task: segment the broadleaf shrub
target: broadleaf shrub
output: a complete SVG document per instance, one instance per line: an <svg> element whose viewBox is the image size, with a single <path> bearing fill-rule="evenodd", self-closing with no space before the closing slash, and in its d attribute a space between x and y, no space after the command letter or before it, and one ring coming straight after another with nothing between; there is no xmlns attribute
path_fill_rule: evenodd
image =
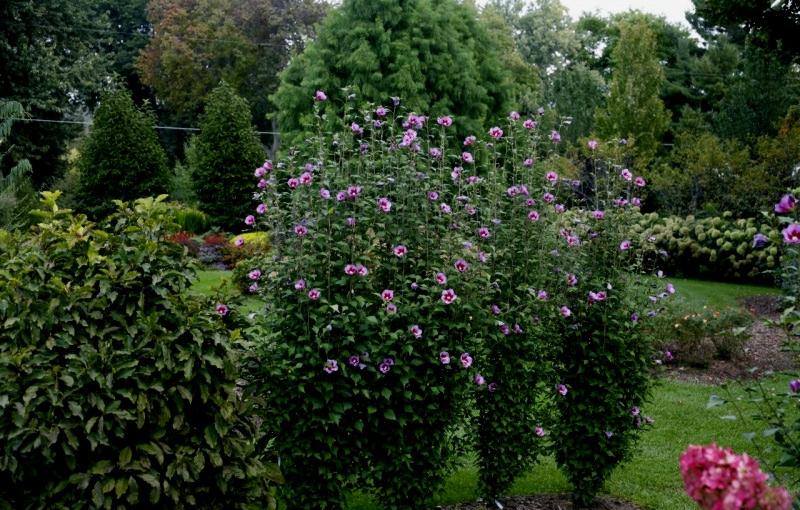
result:
<svg viewBox="0 0 800 510"><path fill-rule="evenodd" d="M57 208L57 194L45 194L38 224L29 231L0 236L0 508L265 508L275 504L271 490L280 473L269 461L270 451L254 410L237 389L240 334L236 309L187 294L193 267L179 246L163 239L174 231L162 197L121 205L102 230L82 216Z"/></svg>
<svg viewBox="0 0 800 510"><path fill-rule="evenodd" d="M555 444L557 459L573 484L578 504L590 503L613 468L631 455L633 443L648 421L642 414L653 360L638 319L648 320L645 266L653 244L627 238L641 201L636 195L647 183L616 164L626 156L624 144L589 142L594 161L587 175L558 176L552 166L563 165L557 131L538 132L538 121L511 113L507 126L490 128L487 135L462 140L453 135L451 117L432 119L403 110L371 105L359 111L347 102L342 119L321 118L327 96L320 90L315 96L318 134L276 163L268 162L254 171L260 203L243 223L269 231L272 253L255 268L243 267L266 302L265 336L255 343L259 358L248 377L267 400L287 480L285 499L291 508L341 508L347 488L373 490L385 508L423 508L467 443L476 446L483 496L498 499L545 448L548 436ZM659 280L658 301L673 289ZM328 133L327 126L336 120L342 127Z"/></svg>

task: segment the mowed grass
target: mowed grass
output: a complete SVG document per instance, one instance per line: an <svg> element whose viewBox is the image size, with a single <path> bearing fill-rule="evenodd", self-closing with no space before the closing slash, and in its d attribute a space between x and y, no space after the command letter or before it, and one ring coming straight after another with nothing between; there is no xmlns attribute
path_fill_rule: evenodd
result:
<svg viewBox="0 0 800 510"><path fill-rule="evenodd" d="M710 442L755 454L755 448L744 438L744 433L759 429L758 425L740 420L723 420L720 416L736 414L730 406L707 409L707 403L712 394L725 395L719 387L663 380L654 389L652 400L643 411L655 419L655 426L644 433L632 460L615 471L605 486L604 492L652 510L689 510L698 508L685 494L677 462L681 453L689 444L706 444ZM753 295L778 294L779 290L771 287L687 279L671 278L681 300L692 306L722 308L738 306L738 299ZM514 484L512 494L557 493L570 492L569 484L550 458L546 458ZM473 501L477 496L477 470L472 459L465 459L463 466L449 477L443 491L432 502L436 505ZM226 271L200 271L192 291L208 294L231 275ZM369 494L353 494L349 501L348 510L377 510L381 508ZM777 375L768 380L767 385L784 389L790 377ZM257 300L249 297L248 305L257 308ZM734 396L741 391L733 389Z"/></svg>

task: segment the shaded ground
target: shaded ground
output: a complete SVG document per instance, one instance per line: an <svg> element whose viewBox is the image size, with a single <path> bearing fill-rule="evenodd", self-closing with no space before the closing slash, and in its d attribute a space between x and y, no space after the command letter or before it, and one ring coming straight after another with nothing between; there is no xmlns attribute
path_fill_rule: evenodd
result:
<svg viewBox="0 0 800 510"><path fill-rule="evenodd" d="M502 499L503 510L574 510L573 504L567 495L536 495L532 496L517 496ZM642 508L631 503L605 496L600 496L597 500L596 505L586 510L639 510ZM481 502L475 502L448 506L436 508L444 510L497 510L501 507Z"/></svg>
<svg viewBox="0 0 800 510"><path fill-rule="evenodd" d="M739 299L742 306L756 317L750 330L751 337L745 346L744 355L734 360L714 360L708 368L696 368L673 365L666 366L666 375L677 380L707 384L716 384L734 379L752 378L767 371L775 372L793 370L798 367L797 355L780 350L787 335L779 328L768 325L768 321L778 319L780 315L780 296L751 296Z"/></svg>

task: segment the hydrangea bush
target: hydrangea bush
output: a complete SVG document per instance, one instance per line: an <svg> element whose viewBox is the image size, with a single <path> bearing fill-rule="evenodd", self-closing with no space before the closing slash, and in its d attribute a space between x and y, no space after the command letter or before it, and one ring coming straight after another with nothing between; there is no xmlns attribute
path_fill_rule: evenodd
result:
<svg viewBox="0 0 800 510"><path fill-rule="evenodd" d="M328 97L320 90L315 96L319 134L275 164L269 161L255 171L257 208L243 222L269 230L273 256L247 274L267 302L266 336L256 345L262 362L253 367L253 389L268 398L286 480L285 502L295 508L341 508L347 488L373 489L386 508L422 508L457 458L471 443L477 453L483 494L498 498L553 440L559 461L573 482L580 501L590 501L612 468L629 453L631 443L646 420L639 412L647 392L650 355L638 331L638 317L647 318L641 249L625 237L645 180L612 162L624 156L625 145L590 142L587 148L595 163L586 175L560 176L550 164L558 153L560 134L539 125L539 117L524 118L513 112L505 125L492 127L483 134L456 139L449 116L431 118L402 110L397 99L390 105L358 109L347 102L339 131L325 132L321 105Z"/></svg>

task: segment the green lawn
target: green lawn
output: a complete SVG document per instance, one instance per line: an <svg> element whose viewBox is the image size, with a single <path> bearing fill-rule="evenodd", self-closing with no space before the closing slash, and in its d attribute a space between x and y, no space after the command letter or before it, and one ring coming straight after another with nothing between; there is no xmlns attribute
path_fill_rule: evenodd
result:
<svg viewBox="0 0 800 510"><path fill-rule="evenodd" d="M191 291L197 294L212 295L215 289L227 281L231 275L231 271L213 270L201 270L197 272L197 278L192 287ZM260 309L260 304L258 299L254 297L245 297L244 302L244 311L247 313L254 312Z"/></svg>
<svg viewBox="0 0 800 510"><path fill-rule="evenodd" d="M677 290L678 297L689 305L699 307L707 306L719 309L738 306L737 299L748 296L769 294L773 295L780 294L780 290L774 287L770 287L754 285L680 278L669 278L668 280L673 283Z"/></svg>
<svg viewBox="0 0 800 510"><path fill-rule="evenodd" d="M644 434L638 450L632 461L617 470L606 485L606 491L615 496L633 501L645 508L656 510L684 510L697 508L684 494L678 466L679 454L690 444L715 442L742 451L755 453L742 434L754 428L740 421L721 420L720 416L734 413L727 407L707 409L706 405L711 395L721 393L718 387L663 380L655 389L652 401L644 410L655 419L655 427ZM706 305L718 308L737 306L737 299L748 295L777 294L777 289L760 286L671 278L681 299L693 306L701 307ZM569 491L569 486L549 457L519 480L513 489L515 494L524 494ZM477 472L471 461L467 460L462 468L451 476L444 491L436 500L436 505L474 500L476 496L477 484ZM207 293L231 274L225 271L200 271L193 290L200 293ZM368 495L356 494L351 499L348 510L376 510L380 508ZM770 380L770 384L783 388L788 380L788 376L778 376ZM257 300L250 299L250 306L257 306Z"/></svg>

